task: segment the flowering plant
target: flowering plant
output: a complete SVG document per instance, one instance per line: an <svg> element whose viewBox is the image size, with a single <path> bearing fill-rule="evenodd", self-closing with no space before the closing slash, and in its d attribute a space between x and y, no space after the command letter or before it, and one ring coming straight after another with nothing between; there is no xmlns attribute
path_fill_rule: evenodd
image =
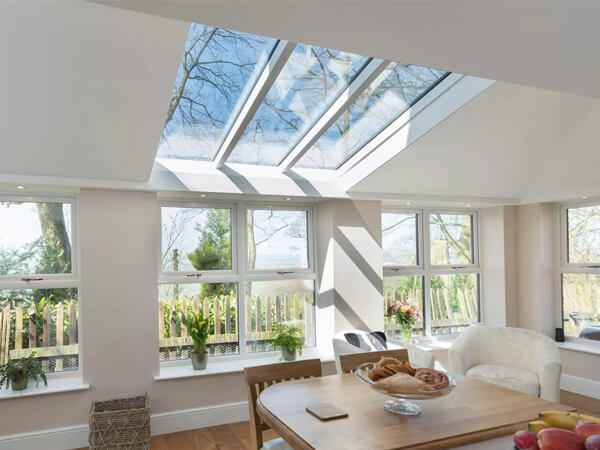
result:
<svg viewBox="0 0 600 450"><path fill-rule="evenodd" d="M387 316L395 318L396 321L404 327L411 328L417 320L420 313L418 308L413 305L400 301L395 300L387 309Z"/></svg>

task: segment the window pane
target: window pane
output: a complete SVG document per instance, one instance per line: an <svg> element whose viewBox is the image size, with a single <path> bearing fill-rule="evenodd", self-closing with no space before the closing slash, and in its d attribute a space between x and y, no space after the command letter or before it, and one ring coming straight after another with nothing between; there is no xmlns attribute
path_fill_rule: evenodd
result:
<svg viewBox="0 0 600 450"><path fill-rule="evenodd" d="M71 204L44 202L37 203L29 202L0 202L0 275L39 274L60 274L71 273Z"/></svg>
<svg viewBox="0 0 600 450"><path fill-rule="evenodd" d="M568 224L568 261L571 263L600 263L600 206L588 206L590 207L572 208L567 210Z"/></svg>
<svg viewBox="0 0 600 450"><path fill-rule="evenodd" d="M473 216L469 214L437 214L431 213L430 218L430 257L432 265L473 264Z"/></svg>
<svg viewBox="0 0 600 450"><path fill-rule="evenodd" d="M274 323L284 323L289 326L296 326L302 330L300 338L304 340L306 347L315 347L314 283L310 280L278 280L276 281L264 281L246 282L246 288L245 309L246 319L245 327L246 331L246 353L273 351L278 350L273 348L272 343L275 337L271 330Z"/></svg>
<svg viewBox="0 0 600 450"><path fill-rule="evenodd" d="M197 284L167 284L159 286L159 349L161 361L190 358L190 352L192 348L192 339L188 336L182 319L193 312L203 311L206 316L210 317L212 323L207 343L207 352L212 356L235 354L239 353L237 310L237 283L199 283Z"/></svg>
<svg viewBox="0 0 600 450"><path fill-rule="evenodd" d="M256 270L279 269L300 269L309 267L308 254L308 212L304 210L297 211L251 209L247 211L248 243L248 268Z"/></svg>
<svg viewBox="0 0 600 450"><path fill-rule="evenodd" d="M19 359L30 355L33 350L41 360L43 369L47 372L57 372L77 369L79 360L78 349L78 294L77 289L27 289L23 290L6 290L0 291L0 319L8 317L8 323L10 328L8 343L0 338L0 355L7 351L9 359Z"/></svg>
<svg viewBox="0 0 600 450"><path fill-rule="evenodd" d="M413 335L417 335L421 336L424 334L423 323L423 277L419 276L401 276L397 277L385 277L383 281L384 295L384 312L385 332L388 339L393 338L402 339L402 326L396 322L393 317L389 317L387 313L387 309L392 306L394 301L399 301L418 308L419 314L418 318L413 327Z"/></svg>
<svg viewBox="0 0 600 450"><path fill-rule="evenodd" d="M349 84L369 59L363 56L302 44L298 44L252 119L230 157L230 162L270 165L278 165L292 148Z"/></svg>
<svg viewBox="0 0 600 450"><path fill-rule="evenodd" d="M417 237L417 214L411 213L382 213L382 241L384 265L393 266L409 266L418 264Z"/></svg>
<svg viewBox="0 0 600 450"><path fill-rule="evenodd" d="M231 236L231 210L222 208L196 208L162 207L162 272L217 270L228 270L232 269Z"/></svg>
<svg viewBox="0 0 600 450"><path fill-rule="evenodd" d="M264 67L277 41L271 38L197 24L192 24L189 33L181 63L170 102L158 152L158 157L200 160L213 160L226 134Z"/></svg>
<svg viewBox="0 0 600 450"><path fill-rule="evenodd" d="M600 275L594 274L578 274L571 273L562 275L563 316L565 335L574 337L578 337L596 340L600 340Z"/></svg>
<svg viewBox="0 0 600 450"><path fill-rule="evenodd" d="M446 72L424 67L391 63L371 84L342 114L332 126L326 131L306 154L298 162L299 167L334 169L339 167L391 123L401 115L423 95L445 76Z"/></svg>
<svg viewBox="0 0 600 450"><path fill-rule="evenodd" d="M477 274L456 274L454 275L437 275L430 278L431 317L432 329L432 334L436 335L454 333L464 331L470 324L479 322L479 282Z"/></svg>

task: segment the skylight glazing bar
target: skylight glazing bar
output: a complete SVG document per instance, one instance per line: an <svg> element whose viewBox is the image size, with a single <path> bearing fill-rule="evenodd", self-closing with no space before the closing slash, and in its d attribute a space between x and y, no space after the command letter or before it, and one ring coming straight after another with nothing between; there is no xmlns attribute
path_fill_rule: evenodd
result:
<svg viewBox="0 0 600 450"><path fill-rule="evenodd" d="M369 63L356 77L354 80L333 104L304 136L282 162L279 166L283 172L290 171L296 163L312 146L319 138L337 119L343 112L377 77L390 63L389 61L373 58Z"/></svg>
<svg viewBox="0 0 600 450"><path fill-rule="evenodd" d="M254 115L269 90L278 76L283 67L295 48L296 44L288 41L279 41L272 54L265 68L261 74L249 96L223 142L214 160L217 168L222 168L225 164L236 144Z"/></svg>

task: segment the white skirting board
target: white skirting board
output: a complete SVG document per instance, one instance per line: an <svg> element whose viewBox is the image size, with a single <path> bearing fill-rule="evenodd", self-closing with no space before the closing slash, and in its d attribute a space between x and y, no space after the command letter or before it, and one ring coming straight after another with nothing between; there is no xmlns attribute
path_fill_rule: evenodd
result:
<svg viewBox="0 0 600 450"><path fill-rule="evenodd" d="M597 381L566 374L562 374L560 386L562 390L597 399L600 399L600 381Z"/></svg>
<svg viewBox="0 0 600 450"><path fill-rule="evenodd" d="M249 415L247 402L232 403L163 413L153 414L151 418L152 435L157 435L244 421L248 420ZM38 450L42 448L46 450L61 450L84 447L88 447L88 424L53 429L49 429L26 433L0 436L0 450Z"/></svg>

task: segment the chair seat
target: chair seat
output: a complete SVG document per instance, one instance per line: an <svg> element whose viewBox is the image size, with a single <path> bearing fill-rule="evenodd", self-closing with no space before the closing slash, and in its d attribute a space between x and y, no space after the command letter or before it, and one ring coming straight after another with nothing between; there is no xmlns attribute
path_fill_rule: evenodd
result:
<svg viewBox="0 0 600 450"><path fill-rule="evenodd" d="M539 394L539 380L536 374L528 370L501 365L484 364L474 366L466 371L466 375L489 383L537 397Z"/></svg>
<svg viewBox="0 0 600 450"><path fill-rule="evenodd" d="M261 446L261 450L293 450L293 448L286 443L283 438L277 438L264 442L262 448Z"/></svg>

